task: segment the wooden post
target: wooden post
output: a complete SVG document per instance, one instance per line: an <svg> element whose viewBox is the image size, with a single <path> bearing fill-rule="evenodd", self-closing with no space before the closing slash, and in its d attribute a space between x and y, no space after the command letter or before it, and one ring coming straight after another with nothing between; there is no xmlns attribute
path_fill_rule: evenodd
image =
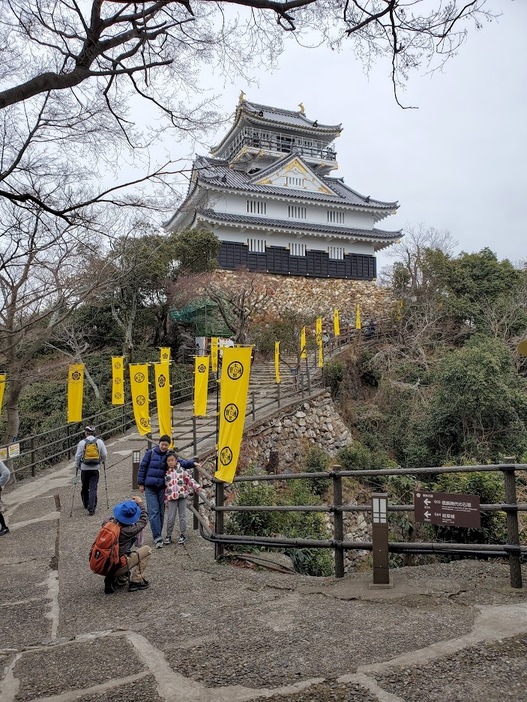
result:
<svg viewBox="0 0 527 702"><path fill-rule="evenodd" d="M193 415L192 418L192 427L193 447L193 451L195 457L197 453L197 420L195 415Z"/></svg>
<svg viewBox="0 0 527 702"><path fill-rule="evenodd" d="M373 569L373 585L390 585L388 539L388 528L387 509L388 497L387 493L372 493L372 539Z"/></svg>
<svg viewBox="0 0 527 702"><path fill-rule="evenodd" d="M215 533L220 535L224 533L224 515L223 511L215 510ZM216 497L215 502L216 506L224 506L224 483L220 481L215 482L216 490ZM224 544L216 542L215 545L215 559L217 560L224 556Z"/></svg>
<svg viewBox="0 0 527 702"><path fill-rule="evenodd" d="M508 545L520 547L517 504L515 469L514 465L509 465L501 468L504 478L504 484L505 502L513 506L506 508L507 539ZM509 553L510 585L514 588L523 588L522 579L520 553ZM509 460L507 456L504 460Z"/></svg>
<svg viewBox="0 0 527 702"><path fill-rule="evenodd" d="M335 548L334 552L335 576L338 578L344 577L345 572L344 561L344 550L342 543L344 536L343 513L341 509L343 497L342 486L342 478L339 472L340 466L335 466L335 471L333 474L333 499L335 511L334 512L334 534Z"/></svg>
<svg viewBox="0 0 527 702"><path fill-rule="evenodd" d="M196 511L199 511L199 497L196 491L194 491L193 498L193 506ZM196 482L199 482L199 468L196 466L194 466L193 471L193 477ZM193 518L193 530L197 530L199 527L199 522L197 518L194 513ZM198 462L198 458L195 451L193 458L194 462Z"/></svg>
<svg viewBox="0 0 527 702"><path fill-rule="evenodd" d="M132 490L138 490L137 477L140 464L140 450L132 450Z"/></svg>

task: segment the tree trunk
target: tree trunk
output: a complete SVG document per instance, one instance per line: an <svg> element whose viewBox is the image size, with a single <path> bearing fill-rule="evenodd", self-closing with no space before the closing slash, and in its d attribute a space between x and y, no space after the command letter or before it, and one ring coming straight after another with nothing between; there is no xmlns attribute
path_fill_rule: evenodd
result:
<svg viewBox="0 0 527 702"><path fill-rule="evenodd" d="M11 443L17 439L20 425L20 421L18 405L20 396L23 386L22 382L16 376L14 377L8 378L8 387L6 407L7 407L7 422L6 431L4 437L4 443Z"/></svg>

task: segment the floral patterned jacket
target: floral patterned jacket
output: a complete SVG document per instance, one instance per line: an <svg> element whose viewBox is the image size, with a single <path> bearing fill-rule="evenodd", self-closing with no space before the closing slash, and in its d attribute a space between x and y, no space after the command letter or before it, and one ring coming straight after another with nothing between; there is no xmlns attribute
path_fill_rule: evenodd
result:
<svg viewBox="0 0 527 702"><path fill-rule="evenodd" d="M191 492L198 491L202 489L198 482L194 480L179 462L174 469L168 470L165 476L165 502L182 498L187 498Z"/></svg>

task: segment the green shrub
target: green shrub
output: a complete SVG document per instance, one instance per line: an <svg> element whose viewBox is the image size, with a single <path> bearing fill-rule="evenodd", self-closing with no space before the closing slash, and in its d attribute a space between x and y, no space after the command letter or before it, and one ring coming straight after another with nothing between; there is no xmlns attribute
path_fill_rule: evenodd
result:
<svg viewBox="0 0 527 702"><path fill-rule="evenodd" d="M340 450L338 454L338 459L340 464L344 470L379 470L385 468L397 467L395 463L389 459L388 455L383 451L378 450L376 451L371 450L359 441L354 441L352 444ZM368 485L374 490L385 490L385 476L372 476L362 478L362 482Z"/></svg>
<svg viewBox="0 0 527 702"><path fill-rule="evenodd" d="M272 536L281 535L288 538L317 539L328 539L329 535L320 512L235 512L230 515L227 524L227 531L234 534L261 536ZM311 488L310 481L306 479L293 480L279 493L270 484L254 482L241 484L238 489L236 501L236 505L315 505L319 503ZM292 560L297 571L307 575L326 576L333 572L333 562L331 550L300 547L282 549ZM263 547L255 550L267 550Z"/></svg>
<svg viewBox="0 0 527 702"><path fill-rule="evenodd" d="M304 459L304 472L311 472L315 473L322 472L327 472L331 462L331 458L327 452L317 446L312 446L309 450ZM309 481L311 491L316 495L320 497L327 491L329 484L329 479L319 478L314 478Z"/></svg>
<svg viewBox="0 0 527 702"><path fill-rule="evenodd" d="M338 361L330 362L325 365L324 372L325 385L329 388L333 397L337 396L339 392L341 384L344 378L345 371L345 367L343 363Z"/></svg>

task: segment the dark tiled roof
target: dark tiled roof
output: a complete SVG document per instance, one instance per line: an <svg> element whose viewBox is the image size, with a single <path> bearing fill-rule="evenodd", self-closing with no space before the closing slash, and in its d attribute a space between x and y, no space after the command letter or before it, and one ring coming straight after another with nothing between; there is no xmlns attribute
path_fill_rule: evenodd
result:
<svg viewBox="0 0 527 702"><path fill-rule="evenodd" d="M309 170L322 182L333 191L336 195L329 195L290 188L265 185L258 185L252 182L257 175L230 168L226 161L199 156L195 160L194 168L198 171L200 184L221 189L236 190L254 194L282 196L288 199L296 199L309 200L331 204L354 206L374 210L392 210L398 207L397 202L385 202L372 199L361 195L345 185L341 179L319 176L303 161L304 166ZM264 170L269 173L270 168ZM290 157L288 153L286 160Z"/></svg>
<svg viewBox="0 0 527 702"><path fill-rule="evenodd" d="M258 118L266 122L274 123L277 125L286 125L289 127L299 127L303 129L307 128L311 130L315 129L334 132L340 132L342 128L341 125L333 125L319 124L317 119L309 119L300 110L294 111L245 101L241 106L242 110L246 112L249 116Z"/></svg>
<svg viewBox="0 0 527 702"><path fill-rule="evenodd" d="M342 130L341 125L331 125L319 124L317 119L308 119L300 110L294 111L253 103L243 100L237 105L232 126L218 144L210 149L213 154L219 152L241 125L248 124L271 128L280 128L290 132L309 133L324 140L332 139L338 136Z"/></svg>
<svg viewBox="0 0 527 702"><path fill-rule="evenodd" d="M402 236L401 231L389 231L377 229L372 230L325 225L321 224L305 223L295 220L282 220L264 217L255 217L218 212L209 209L196 211L197 216L208 221L219 223L229 223L256 227L254 228L281 229L289 231L299 231L316 234L343 236L347 238L359 238L369 240L375 239L390 242L397 240Z"/></svg>

